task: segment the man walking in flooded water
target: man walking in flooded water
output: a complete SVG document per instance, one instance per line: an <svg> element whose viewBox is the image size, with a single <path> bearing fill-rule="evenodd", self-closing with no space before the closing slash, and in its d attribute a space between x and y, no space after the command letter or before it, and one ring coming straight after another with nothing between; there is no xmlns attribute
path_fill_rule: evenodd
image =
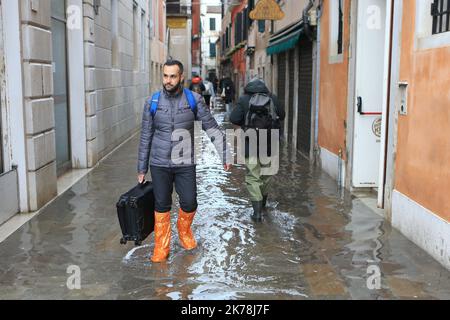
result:
<svg viewBox="0 0 450 320"><path fill-rule="evenodd" d="M252 220L259 223L262 219L262 211L266 206L269 193L269 187L270 181L274 174L278 171L279 152L279 131L281 124L285 117L285 113L284 108L280 105L276 96L270 93L264 82L260 78L255 78L245 87L244 91L230 117L230 122L244 131L242 140L245 147L245 164L247 171L245 179L246 185L253 208Z"/></svg>
<svg viewBox="0 0 450 320"><path fill-rule="evenodd" d="M183 88L182 84L184 80L182 63L175 60L168 60L163 67L163 90L154 94L151 99L147 100L144 107L138 162L138 182L143 184L150 165L151 176L154 189L155 205L155 243L152 261L157 262L166 261L169 254L171 237L170 214L172 203L173 183L179 198L180 206L177 223L179 238L182 246L187 250L193 250L197 245L191 227L198 206L197 201L196 168L194 150L194 121L201 121L202 129L205 130L221 156L225 171L230 171L231 165L227 163L225 135L221 132L217 123L205 105L204 99L198 94Z"/></svg>

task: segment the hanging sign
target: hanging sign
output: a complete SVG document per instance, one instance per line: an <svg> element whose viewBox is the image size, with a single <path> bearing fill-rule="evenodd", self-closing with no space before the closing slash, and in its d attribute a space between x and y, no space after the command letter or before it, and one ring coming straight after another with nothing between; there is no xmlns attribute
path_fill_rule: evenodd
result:
<svg viewBox="0 0 450 320"><path fill-rule="evenodd" d="M256 5L255 9L250 12L250 18L253 20L282 20L285 16L285 14L275 0L260 0Z"/></svg>
<svg viewBox="0 0 450 320"><path fill-rule="evenodd" d="M187 19L183 17L169 17L171 18L167 18L167 24L168 28L173 29L185 29L187 26Z"/></svg>

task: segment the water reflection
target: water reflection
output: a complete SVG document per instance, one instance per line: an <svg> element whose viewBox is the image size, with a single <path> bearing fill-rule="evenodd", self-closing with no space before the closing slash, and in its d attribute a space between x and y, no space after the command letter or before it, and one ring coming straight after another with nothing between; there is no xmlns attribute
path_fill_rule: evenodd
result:
<svg viewBox="0 0 450 320"><path fill-rule="evenodd" d="M414 297L450 299L450 273L387 224L360 201L344 191L340 191L332 179L286 147L281 150L280 172L273 181L272 191L262 224L254 224L250 218L252 208L247 196L244 181L245 167L235 166L230 174L224 171L212 144L205 138L201 144L201 160L198 166L198 196L199 208L193 227L199 248L187 253L179 244L176 227L176 214L172 214L172 232L171 253L167 262L155 265L149 260L153 249L153 236L149 237L141 247L123 246L119 244L120 232L114 207L118 197L136 183L136 163L138 136L122 147L94 170L46 208L42 213L0 244L0 298L25 299L304 299L360 299L385 299ZM66 288L68 265L78 265L81 270L81 291L72 291ZM379 267L382 275L381 290L370 290L367 286L367 268L372 265ZM219 123L223 123L223 114L214 114ZM176 213L177 201L171 211Z"/></svg>

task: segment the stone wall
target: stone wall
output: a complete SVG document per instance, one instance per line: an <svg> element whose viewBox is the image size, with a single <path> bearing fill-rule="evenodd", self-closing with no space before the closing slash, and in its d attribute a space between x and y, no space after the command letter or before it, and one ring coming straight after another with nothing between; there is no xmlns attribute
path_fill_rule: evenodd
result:
<svg viewBox="0 0 450 320"><path fill-rule="evenodd" d="M111 0L103 0L96 15L90 2L85 0L84 11L85 35L86 92L87 110L88 154L89 166L93 165L122 142L128 138L139 129L143 105L146 97L150 96L149 56L148 1L139 1L137 9L133 7L133 1L117 0L117 34L115 38L112 30L113 20ZM145 54L142 58L142 39L144 39ZM140 35L144 26L144 38ZM141 23L143 13L145 22ZM113 49L119 51L113 55Z"/></svg>
<svg viewBox="0 0 450 320"><path fill-rule="evenodd" d="M67 46L69 68L80 68L80 76L73 77L77 70L71 69L67 76L68 88L72 88L72 81L84 81L84 101L68 107L82 115L81 119L70 119L71 133L76 126L82 131L86 130L86 137L72 137L72 141L80 138L86 142L87 158L82 165L76 159L78 155L72 158L74 168L93 167L98 161L139 130L144 102L150 94L150 57L149 20L150 0L137 0L134 8L134 1L124 0L99 0L100 7L96 8L93 0L66 1L67 6L78 2L83 35L79 45L84 52L84 63L76 64L77 59L73 58L73 42ZM54 105L51 0L21 0L18 4L21 16L21 32L23 88L25 128L25 140L27 171L27 181L20 182L27 184L29 211L36 211L57 195L57 180ZM112 19L113 2L117 2L116 19Z"/></svg>
<svg viewBox="0 0 450 320"><path fill-rule="evenodd" d="M31 210L36 210L55 196L57 191L56 182L56 163L54 119L53 104L52 44L51 31L51 0L45 0L33 1L29 0L20 0L22 35L22 49L24 89L25 127L27 157L29 204Z"/></svg>

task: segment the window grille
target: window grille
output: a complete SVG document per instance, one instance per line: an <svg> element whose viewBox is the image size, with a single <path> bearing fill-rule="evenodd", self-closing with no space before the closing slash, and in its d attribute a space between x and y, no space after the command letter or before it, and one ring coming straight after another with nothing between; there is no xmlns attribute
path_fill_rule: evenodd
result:
<svg viewBox="0 0 450 320"><path fill-rule="evenodd" d="M433 35L450 31L450 0L433 0L431 7L431 14L433 18L432 33Z"/></svg>

